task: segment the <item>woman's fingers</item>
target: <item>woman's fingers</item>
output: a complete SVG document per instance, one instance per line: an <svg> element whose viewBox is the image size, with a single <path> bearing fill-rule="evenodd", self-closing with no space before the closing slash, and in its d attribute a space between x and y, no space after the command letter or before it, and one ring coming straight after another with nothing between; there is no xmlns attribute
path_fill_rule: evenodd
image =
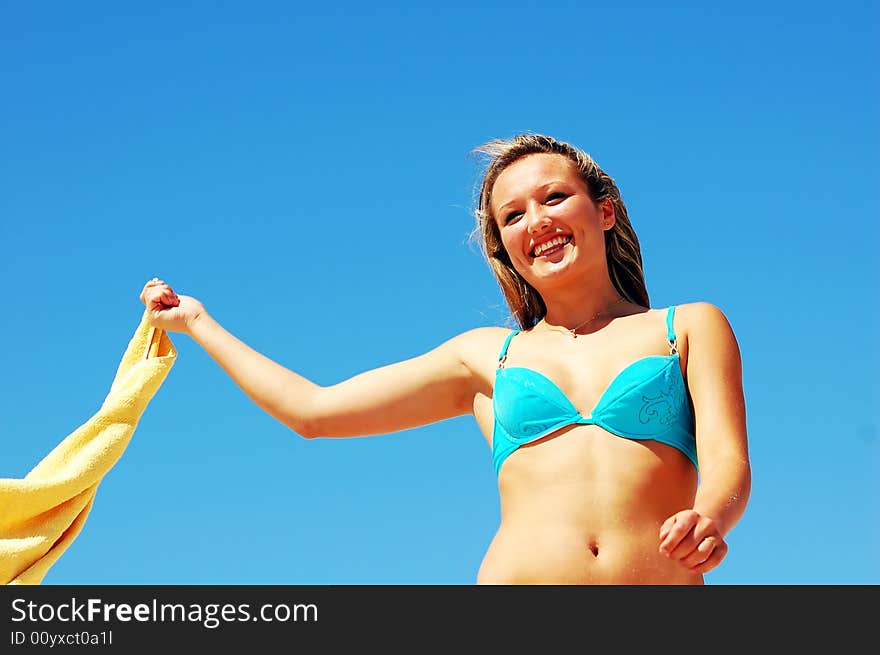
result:
<svg viewBox="0 0 880 655"><path fill-rule="evenodd" d="M662 554L672 556L677 549L680 549L682 543L691 532L694 526L692 522L684 519L684 517L677 514L672 517L661 528L661 541L659 549Z"/></svg>
<svg viewBox="0 0 880 655"><path fill-rule="evenodd" d="M157 295L159 299L163 304L168 305L176 305L179 301L177 295L168 287L164 287L157 290Z"/></svg>
<svg viewBox="0 0 880 655"><path fill-rule="evenodd" d="M724 540L705 547L701 543L697 550L703 549L704 551L711 548L707 558L701 560L701 558L696 556L692 559L698 561L692 565L688 562L684 562L690 566L689 567L692 572L700 574L706 573L716 567L722 560L728 552L728 546Z"/></svg>
<svg viewBox="0 0 880 655"><path fill-rule="evenodd" d="M678 560L691 571L698 574L707 572L717 566L727 553L728 546L712 521L696 520L699 515L691 512L680 512L666 520L660 528L660 552L671 559Z"/></svg>
<svg viewBox="0 0 880 655"><path fill-rule="evenodd" d="M669 531L675 522L675 514L666 520L662 525L660 530L659 537L660 541L662 542L668 534Z"/></svg>
<svg viewBox="0 0 880 655"><path fill-rule="evenodd" d="M159 304L167 306L175 306L180 303L178 297L171 287L158 278L153 278L147 282L141 294L141 299L144 304L151 308Z"/></svg>
<svg viewBox="0 0 880 655"><path fill-rule="evenodd" d="M693 549L687 554L683 553L680 558L683 564L691 568L698 566L708 560L720 542L715 537L710 535L699 541Z"/></svg>
<svg viewBox="0 0 880 655"><path fill-rule="evenodd" d="M147 281L142 290L140 297L142 301L146 303L147 292L158 285L164 283L157 278L152 278L151 280Z"/></svg>

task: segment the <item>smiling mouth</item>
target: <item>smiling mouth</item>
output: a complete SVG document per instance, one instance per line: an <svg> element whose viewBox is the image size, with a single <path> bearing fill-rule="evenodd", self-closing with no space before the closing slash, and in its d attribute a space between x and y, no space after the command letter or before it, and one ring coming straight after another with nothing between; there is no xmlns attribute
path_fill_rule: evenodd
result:
<svg viewBox="0 0 880 655"><path fill-rule="evenodd" d="M561 250L566 245L572 241L572 235L565 235L567 236L555 238L547 242L541 244L531 251L531 257L536 258L550 255Z"/></svg>

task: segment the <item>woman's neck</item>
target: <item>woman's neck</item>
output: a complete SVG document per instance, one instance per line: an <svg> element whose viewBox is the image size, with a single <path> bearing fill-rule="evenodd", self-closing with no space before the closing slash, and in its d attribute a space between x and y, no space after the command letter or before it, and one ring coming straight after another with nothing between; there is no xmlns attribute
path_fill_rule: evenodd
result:
<svg viewBox="0 0 880 655"><path fill-rule="evenodd" d="M582 326L589 327L583 324L607 315L613 316L615 312L620 312L627 304L609 281L607 285L597 288L582 287L553 290L542 294L547 311L542 321L550 326L555 326L571 329Z"/></svg>

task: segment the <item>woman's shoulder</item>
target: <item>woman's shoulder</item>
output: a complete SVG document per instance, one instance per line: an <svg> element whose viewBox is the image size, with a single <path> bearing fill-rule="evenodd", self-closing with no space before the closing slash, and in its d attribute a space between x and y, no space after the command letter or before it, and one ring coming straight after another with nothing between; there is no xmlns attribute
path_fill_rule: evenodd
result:
<svg viewBox="0 0 880 655"><path fill-rule="evenodd" d="M457 335L455 339L468 347L480 350L493 345L497 342L500 345L514 329L509 327L491 326L482 326L470 329Z"/></svg>
<svg viewBox="0 0 880 655"><path fill-rule="evenodd" d="M676 335L681 339L691 340L695 338L704 339L726 339L732 336L733 332L729 319L723 310L716 304L706 301L697 301L675 305L674 322Z"/></svg>
<svg viewBox="0 0 880 655"><path fill-rule="evenodd" d="M455 344L461 358L465 363L475 363L484 361L488 353L499 354L508 335L512 333L513 329L508 327L488 326L482 326L469 329L455 336L452 340Z"/></svg>
<svg viewBox="0 0 880 655"><path fill-rule="evenodd" d="M708 301L695 301L693 302L685 303L674 305L676 323L681 319L683 323L697 323L716 322L722 319L727 320L724 312L719 306Z"/></svg>

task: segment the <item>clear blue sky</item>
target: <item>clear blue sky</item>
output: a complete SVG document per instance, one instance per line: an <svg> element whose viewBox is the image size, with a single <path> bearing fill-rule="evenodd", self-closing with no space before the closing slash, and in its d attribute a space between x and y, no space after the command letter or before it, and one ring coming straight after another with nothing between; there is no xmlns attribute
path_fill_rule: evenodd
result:
<svg viewBox="0 0 880 655"><path fill-rule="evenodd" d="M507 323L507 307L487 266L468 239L478 166L467 152L488 139L527 131L548 133L588 150L619 184L641 243L652 306L707 300L721 307L733 325L742 351L754 483L747 514L729 536L730 554L708 583L880 583L880 430L877 423L878 11L876 2L548 3L509 1L459 3L184 3L4 3L0 13L0 231L3 308L0 407L1 477L23 477L55 444L97 412L143 309L137 295L146 280L157 275L202 302L226 328L266 355L322 385L424 352L467 328ZM261 411L191 339L174 334L179 359L143 416L125 455L103 480L83 532L43 580L48 584L216 584L471 583L498 524L499 506L490 452L471 416L394 434L343 440L304 441Z"/></svg>

